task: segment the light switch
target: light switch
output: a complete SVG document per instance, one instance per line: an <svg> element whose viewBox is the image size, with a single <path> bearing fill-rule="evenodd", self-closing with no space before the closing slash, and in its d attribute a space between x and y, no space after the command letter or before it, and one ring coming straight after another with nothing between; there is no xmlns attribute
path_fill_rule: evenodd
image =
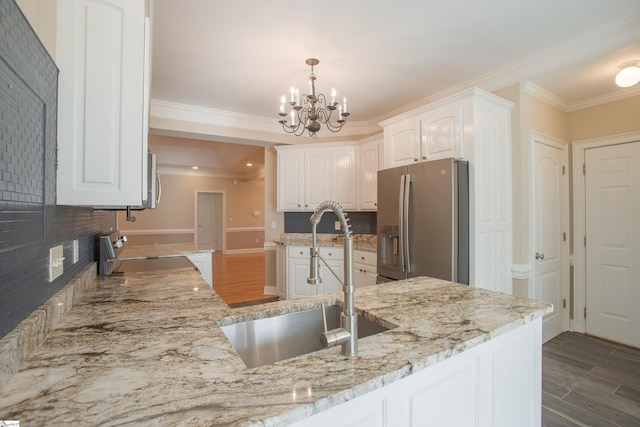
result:
<svg viewBox="0 0 640 427"><path fill-rule="evenodd" d="M75 264L79 261L79 242L76 238L76 240L73 240L73 256L72 263Z"/></svg>
<svg viewBox="0 0 640 427"><path fill-rule="evenodd" d="M337 230L341 230L341 225L340 221L335 221L334 225L334 229Z"/></svg>

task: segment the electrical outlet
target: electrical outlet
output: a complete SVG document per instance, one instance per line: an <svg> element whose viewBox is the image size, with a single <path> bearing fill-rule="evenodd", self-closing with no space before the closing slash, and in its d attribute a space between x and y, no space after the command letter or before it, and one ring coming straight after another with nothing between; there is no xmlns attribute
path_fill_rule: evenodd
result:
<svg viewBox="0 0 640 427"><path fill-rule="evenodd" d="M272 221L271 224L271 229L276 229L277 227L277 223L276 221Z"/></svg>
<svg viewBox="0 0 640 427"><path fill-rule="evenodd" d="M73 254L72 263L75 264L79 261L79 242L76 238L76 240L73 240Z"/></svg>
<svg viewBox="0 0 640 427"><path fill-rule="evenodd" d="M63 274L64 269L64 265L63 246L59 245L50 249L49 260L49 282L51 282Z"/></svg>
<svg viewBox="0 0 640 427"><path fill-rule="evenodd" d="M340 221L335 221L334 225L334 229L339 231L340 229L341 231L341 225Z"/></svg>

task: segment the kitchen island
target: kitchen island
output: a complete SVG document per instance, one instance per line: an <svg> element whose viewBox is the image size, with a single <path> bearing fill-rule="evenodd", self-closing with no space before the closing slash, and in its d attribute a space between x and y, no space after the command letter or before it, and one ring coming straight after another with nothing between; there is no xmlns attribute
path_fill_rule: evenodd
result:
<svg viewBox="0 0 640 427"><path fill-rule="evenodd" d="M455 388L458 399L481 390L465 380L475 378L480 384L492 371L507 391L523 387L499 369L504 361L528 379L525 399L532 401L528 410L532 421L527 425L539 424L540 398L540 319L551 308L549 304L423 277L357 289L354 302L360 314L393 329L359 340L359 356L344 360L338 346L252 369L245 367L218 325L313 308L341 300L342 294L335 293L311 298L230 309L192 268L95 278L95 285L81 294L59 324L0 391L0 419L18 419L25 425L139 425L230 426L315 424L343 408L366 408L382 418L405 408L384 393L389 390L398 395L394 387L411 390L402 383L425 374L447 384L439 372L452 373L451 362L477 370L464 369L451 377L469 386L463 390ZM492 358L491 370L479 369L487 359L486 346L501 343L499 347L531 350L513 354L514 360L508 361ZM514 407L510 401L487 401L488 396L479 396L473 405L483 416L500 405ZM460 399L438 409L446 417L472 410ZM352 425L347 418L332 418L332 425ZM504 341L527 344L523 346L504 345ZM521 406L524 399L510 398ZM397 417L391 425L403 425Z"/></svg>

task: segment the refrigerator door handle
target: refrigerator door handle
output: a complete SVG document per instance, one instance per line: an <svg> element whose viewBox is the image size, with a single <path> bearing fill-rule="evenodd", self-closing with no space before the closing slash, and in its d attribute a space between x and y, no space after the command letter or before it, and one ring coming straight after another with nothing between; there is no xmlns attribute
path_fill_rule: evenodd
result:
<svg viewBox="0 0 640 427"><path fill-rule="evenodd" d="M406 272L411 273L410 251L409 236L409 210L410 196L411 174L404 175L404 205L402 210L403 214L402 220L404 236L403 235L404 245L403 250L406 267Z"/></svg>
<svg viewBox="0 0 640 427"><path fill-rule="evenodd" d="M404 191L405 187L406 175L401 175L400 183L399 200L398 213L399 211L399 237L400 257L400 261L403 273L405 270L405 262L404 239L404 201Z"/></svg>

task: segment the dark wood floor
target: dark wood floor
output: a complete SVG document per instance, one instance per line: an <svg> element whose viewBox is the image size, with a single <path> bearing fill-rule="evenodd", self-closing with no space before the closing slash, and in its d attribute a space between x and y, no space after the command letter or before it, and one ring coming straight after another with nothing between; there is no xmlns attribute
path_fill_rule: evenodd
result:
<svg viewBox="0 0 640 427"><path fill-rule="evenodd" d="M640 349L632 348L576 333L565 332L561 334L543 345L543 390L542 401L543 405L542 424L547 427L558 426L640 426Z"/></svg>
<svg viewBox="0 0 640 427"><path fill-rule="evenodd" d="M627 426L640 427L640 350L620 345L579 334L566 332L543 344L542 425L548 427L589 426ZM273 296L264 295L264 253L231 255L216 253L213 258L214 262L213 275L215 289L228 304L256 303Z"/></svg>

